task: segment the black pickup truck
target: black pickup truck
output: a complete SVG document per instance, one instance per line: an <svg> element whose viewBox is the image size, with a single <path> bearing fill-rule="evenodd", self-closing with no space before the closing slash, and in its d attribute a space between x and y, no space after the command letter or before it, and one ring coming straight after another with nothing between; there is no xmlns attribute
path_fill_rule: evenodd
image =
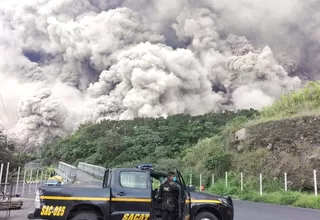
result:
<svg viewBox="0 0 320 220"><path fill-rule="evenodd" d="M98 220L102 219L107 220L161 220L161 205L156 198L159 186L166 177L168 173L154 170L149 166L139 166L135 168L115 168L106 170L102 186L102 188L88 188L58 187L40 186L36 194L35 203L35 210L28 213L28 219L47 219L60 220L64 219L81 220ZM180 172L176 169L177 177L177 181L182 187L180 195L180 201L178 213L178 220L233 220L234 216L233 202L230 196L224 197L202 192L196 192L195 187L191 185L187 186Z"/></svg>

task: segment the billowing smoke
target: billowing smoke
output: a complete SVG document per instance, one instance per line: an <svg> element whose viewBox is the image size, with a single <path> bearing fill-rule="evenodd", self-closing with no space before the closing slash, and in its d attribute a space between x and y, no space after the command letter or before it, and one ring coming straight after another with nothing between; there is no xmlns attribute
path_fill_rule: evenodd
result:
<svg viewBox="0 0 320 220"><path fill-rule="evenodd" d="M0 56L0 122L9 138L17 143L21 150L31 151L37 149L57 136L63 136L75 130L80 123L88 121L97 122L103 119L119 120L140 117L156 117L182 113L195 115L223 109L260 108L272 104L281 93L299 88L305 80L318 79L320 43L320 27L318 26L320 14L320 2L313 1L284 0L280 2L273 0L257 4L254 0L227 1L207 0L152 0L58 0L2 0L0 12Z"/></svg>
<svg viewBox="0 0 320 220"><path fill-rule="evenodd" d="M221 106L222 97L211 90L211 84L208 79L207 70L203 68L192 52L187 49L178 49L174 50L170 47L161 44L155 45L148 43L141 43L136 46L120 54L115 64L108 70L102 72L99 81L91 85L88 89L88 96L98 99L98 108L92 108L93 118L97 120L102 117L110 119L129 119L137 117L144 117L165 116L185 112L193 115L205 113L212 110L219 110Z"/></svg>
<svg viewBox="0 0 320 220"><path fill-rule="evenodd" d="M68 116L68 112L64 104L60 101L52 96L52 92L49 88L44 88L39 91L33 96L27 99L20 101L18 105L18 114L20 118L15 127L7 132L8 136L20 146L24 146L24 150L34 150L34 148L40 147L47 141L55 137L65 135L65 130L63 126L65 121Z"/></svg>

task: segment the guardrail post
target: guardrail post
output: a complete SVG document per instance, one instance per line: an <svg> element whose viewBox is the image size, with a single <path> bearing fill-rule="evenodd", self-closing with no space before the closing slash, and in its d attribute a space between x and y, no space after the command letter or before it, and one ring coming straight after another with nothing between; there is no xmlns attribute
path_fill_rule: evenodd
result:
<svg viewBox="0 0 320 220"><path fill-rule="evenodd" d="M4 193L6 193L7 186L8 182L8 178L9 172L10 162L8 162L7 165L6 177L5 180Z"/></svg>
<svg viewBox="0 0 320 220"><path fill-rule="evenodd" d="M32 174L32 170L34 169L31 169L30 172L30 176L29 189L29 194L31 194L31 188Z"/></svg>
<svg viewBox="0 0 320 220"><path fill-rule="evenodd" d="M1 163L0 174L0 185L2 182L3 168L4 165L5 164Z"/></svg>
<svg viewBox="0 0 320 220"><path fill-rule="evenodd" d="M23 197L24 193L25 186L26 178L26 174L27 170L25 168L24 170L24 175L23 179L22 192L21 194Z"/></svg>
<svg viewBox="0 0 320 220"><path fill-rule="evenodd" d="M318 196L317 187L317 176L315 168L314 171L314 186L315 196Z"/></svg>
<svg viewBox="0 0 320 220"><path fill-rule="evenodd" d="M286 192L287 190L287 173L285 171L284 175L285 189Z"/></svg>
<svg viewBox="0 0 320 220"><path fill-rule="evenodd" d="M241 183L241 193L243 190L243 173L241 171L241 176L240 174L241 177L241 181L240 179Z"/></svg>
<svg viewBox="0 0 320 220"><path fill-rule="evenodd" d="M39 180L38 179L39 170L37 169L36 175L36 179L35 192L37 191L38 183Z"/></svg>
<svg viewBox="0 0 320 220"><path fill-rule="evenodd" d="M228 185L228 172L225 172L225 186L227 189Z"/></svg>
<svg viewBox="0 0 320 220"><path fill-rule="evenodd" d="M19 181L20 171L20 167L18 167L18 171L16 183L16 188L15 192L17 195L18 191Z"/></svg>
<svg viewBox="0 0 320 220"><path fill-rule="evenodd" d="M262 174L260 174L260 195L262 195Z"/></svg>
<svg viewBox="0 0 320 220"><path fill-rule="evenodd" d="M214 187L215 183L215 178L213 173L212 175L212 187Z"/></svg>
<svg viewBox="0 0 320 220"><path fill-rule="evenodd" d="M40 180L40 184L42 184L43 180L43 170L41 170Z"/></svg>

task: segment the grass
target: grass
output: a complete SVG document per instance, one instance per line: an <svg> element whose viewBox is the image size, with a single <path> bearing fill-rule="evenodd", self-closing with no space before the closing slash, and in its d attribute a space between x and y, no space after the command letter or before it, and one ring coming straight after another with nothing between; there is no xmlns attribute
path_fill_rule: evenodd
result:
<svg viewBox="0 0 320 220"><path fill-rule="evenodd" d="M267 203L279 205L283 205L295 207L307 208L316 209L320 209L320 196L316 196L313 194L304 193L296 191L285 191L281 188L281 184L274 180L264 183L264 187L262 195L260 195L259 190L256 183L251 181L244 185L243 191L241 192L239 184L236 184L234 177L229 183L228 187L226 189L224 180L220 180L216 182L214 187L209 187L206 191L219 195L228 195L234 198L250 201Z"/></svg>
<svg viewBox="0 0 320 220"><path fill-rule="evenodd" d="M280 192L267 193L263 193L261 196L258 192L244 193L239 193L235 195L229 195L235 198L236 198L249 201L258 202L269 203L279 205L283 205L297 207L305 208L320 209L320 196L316 197L315 195L307 194L299 192L287 191L288 192L282 191L278 191Z"/></svg>
<svg viewBox="0 0 320 220"><path fill-rule="evenodd" d="M266 107L262 110L260 115L264 118L269 118L277 116L280 117L284 117L296 114L302 111L316 110L320 108L320 82L318 81L316 82L309 82L301 89L289 92L282 95L270 106Z"/></svg>
<svg viewBox="0 0 320 220"><path fill-rule="evenodd" d="M250 126L258 124L265 123L271 121L275 121L279 120L304 116L320 116L320 81L316 81L314 82L310 82L300 89L288 92L281 95L272 105L265 107L260 111L259 116L247 123L246 122L246 126Z"/></svg>
<svg viewBox="0 0 320 220"><path fill-rule="evenodd" d="M285 120L299 118L306 116L320 116L320 108L310 111L301 111L298 113L286 116L282 116L262 117L262 116L250 121L243 125L243 127L248 127L252 126L266 123L271 122L282 120Z"/></svg>

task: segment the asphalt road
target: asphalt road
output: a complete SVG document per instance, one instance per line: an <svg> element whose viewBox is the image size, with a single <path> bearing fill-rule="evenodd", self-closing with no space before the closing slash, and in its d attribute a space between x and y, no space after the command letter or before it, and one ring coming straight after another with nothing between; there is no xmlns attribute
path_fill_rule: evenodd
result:
<svg viewBox="0 0 320 220"><path fill-rule="evenodd" d="M305 209L301 208L297 208L285 206L271 205L273 204L257 203L244 201L234 200L235 212L235 220L320 220L320 210Z"/></svg>
<svg viewBox="0 0 320 220"><path fill-rule="evenodd" d="M235 212L235 216L234 220L320 220L320 211L316 210L299 208L295 208L291 207L260 203L248 202L246 201L234 200ZM10 220L27 220L27 212L33 210L34 206L33 200L34 196L34 188L35 187L31 188L31 192L29 195L29 188L25 187L26 192L24 197L29 197L24 199L24 204L21 210L11 210L10 216L11 216ZM88 178L87 174L82 173L78 175L82 181L78 181L73 184L72 187L101 187L101 181L92 180L92 178ZM5 212L0 210L0 219L5 216ZM15 192L15 187L13 191Z"/></svg>

